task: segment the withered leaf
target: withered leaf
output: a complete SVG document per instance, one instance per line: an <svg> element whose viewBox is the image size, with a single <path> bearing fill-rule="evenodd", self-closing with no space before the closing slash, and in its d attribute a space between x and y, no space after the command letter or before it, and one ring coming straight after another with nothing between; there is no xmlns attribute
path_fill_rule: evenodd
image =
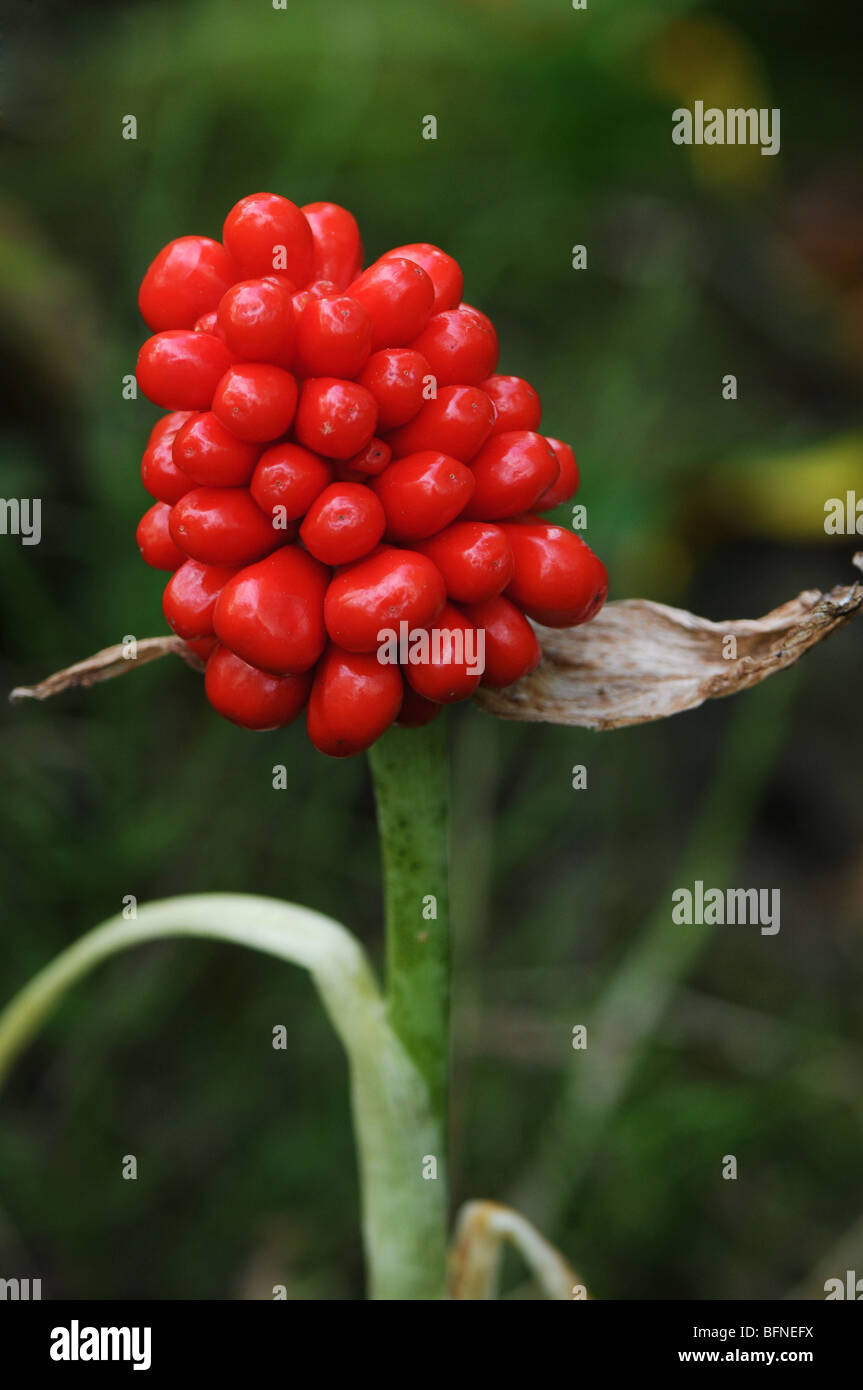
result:
<svg viewBox="0 0 863 1390"><path fill-rule="evenodd" d="M863 587L860 583L823 593L809 590L758 619L715 622L648 600L628 600L608 604L593 622L575 629L554 630L535 624L544 655L538 670L504 690L480 689L475 700L485 712L505 719L566 724L600 731L658 720L696 707L708 699L726 696L756 684L795 663L800 656L856 616L863 606ZM853 561L863 569L863 553Z"/></svg>
<svg viewBox="0 0 863 1390"><path fill-rule="evenodd" d="M134 658L127 654L127 643L108 647L83 660L48 677L34 686L18 686L10 692L9 699L14 703L28 699L42 700L76 687L85 688L126 673L163 656L171 654L178 655L196 670L203 671L204 665L181 638L173 634L137 640Z"/></svg>

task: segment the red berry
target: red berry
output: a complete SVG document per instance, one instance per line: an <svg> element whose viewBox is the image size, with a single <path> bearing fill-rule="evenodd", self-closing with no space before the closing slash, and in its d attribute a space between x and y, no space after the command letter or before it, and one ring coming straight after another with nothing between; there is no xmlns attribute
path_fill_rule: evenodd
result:
<svg viewBox="0 0 863 1390"><path fill-rule="evenodd" d="M296 718L305 706L311 685L311 673L274 676L252 667L226 647L217 645L208 659L205 677L205 692L213 708L224 717L246 729L258 731L266 731L282 727Z"/></svg>
<svg viewBox="0 0 863 1390"><path fill-rule="evenodd" d="M188 558L175 572L165 588L162 601L163 611L170 626L181 637L188 640L206 637L213 633L213 615L216 602L224 586L236 571L231 568L201 563Z"/></svg>
<svg viewBox="0 0 863 1390"><path fill-rule="evenodd" d="M513 576L513 559L510 544L502 528L491 523L471 521L458 521L427 540L417 543L417 549L433 561L443 576L449 597L459 602L476 603L500 594Z"/></svg>
<svg viewBox="0 0 863 1390"><path fill-rule="evenodd" d="M212 409L225 428L242 440L254 442L268 442L285 433L293 421L297 404L298 388L294 376L279 367L265 363L245 363L230 368L223 375L213 396Z"/></svg>
<svg viewBox="0 0 863 1390"><path fill-rule="evenodd" d="M218 383L235 359L223 341L216 336L191 330L169 330L148 338L139 351L136 370L137 381L145 395L156 404L171 410L204 410L209 408Z"/></svg>
<svg viewBox="0 0 863 1390"><path fill-rule="evenodd" d="M497 336L491 321L479 311L463 306L458 308L441 312L432 317L423 331L412 341L411 346L425 357L439 387L456 384L478 385L493 373L498 360L498 345Z"/></svg>
<svg viewBox="0 0 863 1390"><path fill-rule="evenodd" d="M413 647L413 655L421 655L421 660L410 659L403 669L406 680L415 691L426 699L441 703L451 703L470 698L479 683L483 668L483 653L474 624L459 610L451 604L447 604L436 619L426 638L427 652L423 646Z"/></svg>
<svg viewBox="0 0 863 1390"><path fill-rule="evenodd" d="M220 641L259 669L278 675L306 671L318 660L326 641L323 617L324 596L327 588L328 572L318 561L297 546L287 545L261 561L244 569L227 583L218 600L214 616L214 626Z"/></svg>
<svg viewBox="0 0 863 1390"><path fill-rule="evenodd" d="M558 479L540 496L535 505L535 510L542 511L548 510L571 498L576 494L579 484L579 471L573 451L567 443L548 436L547 441L551 447L558 461L560 471Z"/></svg>
<svg viewBox="0 0 863 1390"><path fill-rule="evenodd" d="M284 541L284 534L277 531L256 505L249 491L244 488L197 487L186 494L173 508L170 523L171 535L175 542L188 556L205 564L232 566L242 566L259 559Z"/></svg>
<svg viewBox="0 0 863 1390"><path fill-rule="evenodd" d="M608 579L604 565L579 536L558 526L542 522L526 522L504 526L513 551L514 574L506 595L534 619L550 627L571 627L590 620L601 608L607 595Z"/></svg>
<svg viewBox="0 0 863 1390"><path fill-rule="evenodd" d="M173 459L173 444L177 434L189 420L196 418L194 412L177 411L162 417L153 428L141 462L141 476L145 490L158 500L172 505L194 486L193 480L177 467Z"/></svg>
<svg viewBox="0 0 863 1390"><path fill-rule="evenodd" d="M292 296L292 302L295 318L298 321L303 311L313 300L326 298L339 295L339 290L334 282L323 280L312 282L301 291L295 292Z"/></svg>
<svg viewBox="0 0 863 1390"><path fill-rule="evenodd" d="M352 378L358 374L369 357L372 339L372 321L365 308L348 295L309 299L299 318L296 349L296 368L301 376Z"/></svg>
<svg viewBox="0 0 863 1390"><path fill-rule="evenodd" d="M382 504L387 519L387 538L397 541L417 541L433 535L454 520L470 501L475 485L472 471L456 459L436 451L427 450L415 453L390 464L374 482L373 487Z"/></svg>
<svg viewBox="0 0 863 1390"><path fill-rule="evenodd" d="M396 458L421 450L434 449L444 452L466 463L473 458L491 433L495 418L495 408L487 394L479 387L455 385L442 388L436 398L426 403L410 422L389 436L389 442Z"/></svg>
<svg viewBox="0 0 863 1390"><path fill-rule="evenodd" d="M273 275L269 277L241 281L227 290L218 305L218 322L228 347L242 360L290 366L294 347L295 335L294 312L290 287Z"/></svg>
<svg viewBox="0 0 863 1390"><path fill-rule="evenodd" d="M429 365L421 354L409 348L381 350L372 354L359 376L358 381L372 393L378 405L378 428L385 430L400 426L413 418L423 405L425 381L431 376Z"/></svg>
<svg viewBox="0 0 863 1390"><path fill-rule="evenodd" d="M346 288L360 271L363 257L363 249L357 222L348 210L334 203L314 202L303 206L301 210L307 219L314 240L314 278L333 281L338 290Z"/></svg>
<svg viewBox="0 0 863 1390"><path fill-rule="evenodd" d="M498 434L515 430L538 430L541 418L541 403L538 393L527 381L516 376L493 375L481 383L483 389L495 404L496 418L491 433Z"/></svg>
<svg viewBox="0 0 863 1390"><path fill-rule="evenodd" d="M333 466L307 449L295 444L279 444L268 449L261 455L251 480L251 493L259 508L271 518L282 517L286 520L296 520L303 517L315 499L333 479ZM277 513L276 508L284 508L283 513Z"/></svg>
<svg viewBox="0 0 863 1390"><path fill-rule="evenodd" d="M374 554L342 570L334 576L327 591L324 608L326 627L334 642L348 651L375 652L380 642L379 633L384 629L395 629L405 620L411 628L425 627L434 620L443 607L446 598L444 582L435 565L425 556L410 550L382 547Z"/></svg>
<svg viewBox="0 0 863 1390"><path fill-rule="evenodd" d="M204 665L218 643L214 635L210 635L199 639L186 639L185 645L189 651L199 658Z"/></svg>
<svg viewBox="0 0 863 1390"><path fill-rule="evenodd" d="M373 322L372 350L408 345L429 321L434 300L434 286L425 271L413 261L395 258L379 260L355 279L349 287L348 293L366 308Z"/></svg>
<svg viewBox="0 0 863 1390"><path fill-rule="evenodd" d="M225 339L218 321L218 314L217 310L211 310L197 319L193 326L195 332L201 332L210 334Z"/></svg>
<svg viewBox="0 0 863 1390"><path fill-rule="evenodd" d="M223 229L224 242L242 278L251 278L279 273L290 279L297 290L303 288L312 276L314 261L314 243L311 229L301 210L288 199L271 193L256 193L241 199L228 214Z"/></svg>
<svg viewBox="0 0 863 1390"><path fill-rule="evenodd" d="M195 484L222 487L240 486L248 482L260 453L260 447L239 439L228 430L213 412L205 412L193 416L181 427L173 441L172 454L175 463Z"/></svg>
<svg viewBox="0 0 863 1390"><path fill-rule="evenodd" d="M495 596L480 602L467 605L464 610L470 621L485 631L485 669L481 681L482 685L497 688L508 686L536 668L542 657L542 651L533 628L516 605L503 596Z"/></svg>
<svg viewBox="0 0 863 1390"><path fill-rule="evenodd" d="M539 497L557 479L559 467L555 454L543 436L530 431L510 431L490 438L473 461L472 468L476 486L473 498L465 510L465 519L498 519L510 517L531 509Z"/></svg>
<svg viewBox="0 0 863 1390"><path fill-rule="evenodd" d="M409 260L420 266L431 279L434 289L433 313L457 307L461 300L463 289L463 275L459 264L440 248L428 243L414 243L395 248L385 254L382 260L399 258Z"/></svg>
<svg viewBox="0 0 863 1390"><path fill-rule="evenodd" d="M382 505L372 491L365 485L349 482L332 484L323 490L312 504L300 528L300 537L310 553L325 564L335 566L353 562L369 554L380 541L386 526L386 519Z"/></svg>
<svg viewBox="0 0 863 1390"><path fill-rule="evenodd" d="M394 721L399 712L403 694L403 682L398 666L381 664L375 654L362 654L344 650L332 644L327 648L316 670L307 712L307 729L310 740L319 751L335 757L351 756L371 746Z"/></svg>
<svg viewBox="0 0 863 1390"><path fill-rule="evenodd" d="M359 384L332 377L308 378L302 385L294 428L298 440L308 448L329 458L347 460L368 444L373 436L377 419L377 405L371 393Z"/></svg>
<svg viewBox="0 0 863 1390"><path fill-rule="evenodd" d="M369 476L376 476L383 472L390 462L392 454L389 444L374 436L367 446L339 467L348 468L360 475L363 479Z"/></svg>
<svg viewBox="0 0 863 1390"><path fill-rule="evenodd" d="M140 287L138 301L141 313L148 326L155 331L170 329L192 329L200 316L216 308L220 298L236 277L236 272L228 253L221 244L207 237L187 236L172 240L158 253L145 274Z"/></svg>
<svg viewBox="0 0 863 1390"><path fill-rule="evenodd" d="M158 500L144 514L138 524L136 531L136 540L142 557L147 565L158 570L173 571L183 564L185 557L172 540L169 529L169 521L171 506Z"/></svg>
<svg viewBox="0 0 863 1390"><path fill-rule="evenodd" d="M399 727L408 728L414 728L423 726L429 723L441 713L442 705L426 699L418 694L409 685L405 684L402 705L396 723Z"/></svg>

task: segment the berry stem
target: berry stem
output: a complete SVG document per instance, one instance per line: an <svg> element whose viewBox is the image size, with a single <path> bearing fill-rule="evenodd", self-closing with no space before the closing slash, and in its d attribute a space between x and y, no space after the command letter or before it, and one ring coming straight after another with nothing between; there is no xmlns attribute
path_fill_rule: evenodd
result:
<svg viewBox="0 0 863 1390"><path fill-rule="evenodd" d="M434 1147L424 1154L421 1170L404 1176L405 1197L414 1187L416 1204L428 1213L430 1186L437 1197L438 1221L432 1242L424 1251L427 1288L398 1297L431 1298L444 1296L446 1280L447 1213L447 1126L449 1047L449 750L444 716L430 725L408 731L392 730L377 742L370 751L381 841L386 927L386 998L389 1024L427 1085L431 1120L436 1137Z"/></svg>

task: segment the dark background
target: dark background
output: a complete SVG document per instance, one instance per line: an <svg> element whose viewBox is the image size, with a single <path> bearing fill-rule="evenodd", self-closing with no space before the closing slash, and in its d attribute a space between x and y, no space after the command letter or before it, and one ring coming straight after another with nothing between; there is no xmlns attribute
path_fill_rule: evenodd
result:
<svg viewBox="0 0 863 1390"><path fill-rule="evenodd" d="M109 643L163 631L159 577L139 563L133 528L146 505L137 465L156 408L120 394L144 333L134 298L144 268L164 241L189 231L216 235L233 201L256 189L344 203L359 217L369 258L408 240L438 241L464 265L467 298L496 319L503 370L527 376L543 395L545 429L573 442L582 470L590 542L608 562L613 597L650 596L717 618L759 615L805 588L850 582L854 539L824 536L824 501L854 487L862 497L863 256L857 14L797 0L703 4L672 0L570 8L568 0L292 0L279 12L267 0L18 6L6 28L7 123L0 223L0 374L9 409L0 452L0 494L44 499L40 547L0 536L4 688L36 679ZM514 1201L565 1251L599 1298L823 1296L823 1279L862 1267L863 925L860 682L863 630L845 631L765 687L661 724L606 735L497 723L469 708L453 718L455 1007L453 1195ZM354 1299L363 1293L355 1169L343 1058L305 975L239 949L181 942L130 952L76 988L0 1094L0 1275L42 1277L44 1297L266 1298L277 1281L295 1298ZM300 728L253 737L214 717L192 672L169 660L93 691L6 710L2 731L2 1000L131 892L143 901L190 890L251 890L303 902L345 921L380 959L381 909L373 809L365 759L336 764L314 753ZM781 888L782 932L770 938L749 927L668 930L671 890L699 877L711 885ZM671 110L699 98L707 104L781 107L782 153L672 145ZM571 1026L600 1018L587 1058L570 1050ZM506 1275L515 1296L532 1296L515 1262ZM572 244L588 245L588 271L570 269ZM572 764L588 765L588 791L570 789ZM271 1049L273 1024L288 1026L289 1052ZM138 1156L138 1182L120 1180L125 1153ZM287 763L290 789L272 790L271 768ZM737 1155L739 1180L721 1180L722 1155ZM739 400L722 401L724 373L738 375ZM427 113L439 117L437 142L419 137ZM138 141L120 138L125 114L138 117Z"/></svg>

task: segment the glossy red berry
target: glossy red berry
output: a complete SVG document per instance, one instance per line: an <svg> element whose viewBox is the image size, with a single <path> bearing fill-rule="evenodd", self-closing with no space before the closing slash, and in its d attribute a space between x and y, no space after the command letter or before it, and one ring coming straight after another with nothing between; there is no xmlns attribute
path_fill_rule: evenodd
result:
<svg viewBox="0 0 863 1390"><path fill-rule="evenodd" d="M495 688L505 687L520 679L537 667L542 657L542 651L535 633L525 616L515 604L503 596L496 596L480 602L466 605L464 611L469 620L485 632L485 669L480 684Z"/></svg>
<svg viewBox="0 0 863 1390"><path fill-rule="evenodd" d="M525 379L509 375L493 375L481 383L483 389L495 404L496 416L491 433L498 434L515 430L538 431L541 418L541 403L537 391Z"/></svg>
<svg viewBox="0 0 863 1390"><path fill-rule="evenodd" d="M144 487L157 500L172 505L195 485L193 480L177 467L173 459L173 444L177 434L189 420L196 418L195 412L176 411L160 419L153 428L141 462L141 476Z"/></svg>
<svg viewBox="0 0 863 1390"><path fill-rule="evenodd" d="M426 403L411 421L387 437L396 458L421 450L436 449L464 462L471 460L490 436L495 419L495 408L489 396L479 387L467 386L449 386L441 389L435 398Z"/></svg>
<svg viewBox="0 0 863 1390"><path fill-rule="evenodd" d="M244 488L197 487L184 495L174 506L170 521L171 535L175 542L188 556L205 564L241 566L259 559L284 541L284 533L275 530L271 522L256 505L249 491Z"/></svg>
<svg viewBox="0 0 863 1390"><path fill-rule="evenodd" d="M444 453L428 450L415 453L390 464L372 484L386 515L388 540L404 542L418 541L435 534L461 514L470 500L475 486L473 474L467 466Z"/></svg>
<svg viewBox="0 0 863 1390"><path fill-rule="evenodd" d="M250 486L252 495L259 508L268 516L274 519L280 517L292 521L303 517L317 496L333 479L332 464L297 444L276 444L262 454L254 471Z"/></svg>
<svg viewBox="0 0 863 1390"><path fill-rule="evenodd" d="M308 378L303 384L297 409L294 431L298 440L308 448L328 458L347 460L368 444L373 436L377 420L377 405L371 393L358 383L332 377Z"/></svg>
<svg viewBox="0 0 863 1390"><path fill-rule="evenodd" d="M559 469L556 456L543 436L530 431L512 431L491 437L472 462L472 471L475 481L475 492L464 513L465 519L493 520L515 516L533 508L541 494L556 481Z"/></svg>
<svg viewBox="0 0 863 1390"><path fill-rule="evenodd" d="M363 478L380 475L391 462L392 451L388 443L377 437L373 437L369 444L350 459L343 466L351 469Z"/></svg>
<svg viewBox="0 0 863 1390"><path fill-rule="evenodd" d="M311 554L326 565L337 566L355 561L369 554L380 541L386 527L386 519L383 507L373 492L363 484L347 482L332 484L323 490L311 505L300 527L300 538Z"/></svg>
<svg viewBox="0 0 863 1390"><path fill-rule="evenodd" d="M311 228L301 210L288 199L271 193L256 193L243 198L232 209L224 222L223 241L237 268L237 275L246 279L279 273L292 282L295 289L302 289L312 276L314 264L314 243Z"/></svg>
<svg viewBox="0 0 863 1390"><path fill-rule="evenodd" d="M551 447L558 461L560 472L557 480L540 496L535 505L535 510L542 511L548 510L571 498L576 494L579 484L579 471L573 451L567 443L548 436L547 441Z"/></svg>
<svg viewBox="0 0 863 1390"><path fill-rule="evenodd" d="M227 290L218 305L218 322L227 345L240 360L265 362L287 367L291 366L295 339L294 311L290 286L272 276L241 281Z"/></svg>
<svg viewBox="0 0 863 1390"><path fill-rule="evenodd" d="M145 395L156 404L170 410L205 410L209 408L217 385L235 359L225 343L219 337L191 330L170 330L154 335L144 343L138 355L136 371L137 381Z"/></svg>
<svg viewBox="0 0 863 1390"><path fill-rule="evenodd" d="M419 660L410 659L403 669L405 678L415 692L426 699L441 703L451 703L470 698L479 683L484 666L483 650L473 623L455 606L448 603L436 618L427 636L427 650L421 646L414 647L414 655L420 656Z"/></svg>
<svg viewBox="0 0 863 1390"><path fill-rule="evenodd" d="M370 354L372 339L372 321L366 309L349 295L309 299L299 318L296 347L296 369L301 376L351 378L360 372Z"/></svg>
<svg viewBox="0 0 863 1390"><path fill-rule="evenodd" d="M221 338L225 339L218 321L218 313L215 309L205 314L200 316L195 322L193 326L195 332L199 332L208 333Z"/></svg>
<svg viewBox="0 0 863 1390"><path fill-rule="evenodd" d="M227 430L242 440L261 443L274 440L287 431L293 420L297 405L298 389L294 376L280 367L265 363L245 363L228 369L219 382L212 401L213 411Z"/></svg>
<svg viewBox="0 0 863 1390"><path fill-rule="evenodd" d="M173 461L195 484L222 487L240 486L248 483L261 451L259 446L238 438L227 429L212 411L191 416L181 427L174 438L172 449Z"/></svg>
<svg viewBox="0 0 863 1390"><path fill-rule="evenodd" d="M376 553L339 571L330 582L324 605L326 628L335 643L349 651L376 652L381 640L379 633L384 629L398 629L400 622L406 621L411 628L424 627L433 621L443 608L446 596L444 581L436 567L427 557L411 550L381 547Z"/></svg>
<svg viewBox="0 0 863 1390"><path fill-rule="evenodd" d="M185 639L185 647L198 658L202 669L214 649L218 644L215 635L210 635L206 637L195 639Z"/></svg>
<svg viewBox="0 0 863 1390"><path fill-rule="evenodd" d="M460 267L454 259L438 247L428 243L415 243L393 248L380 259L406 259L419 265L431 279L434 290L432 313L458 307L463 291L463 275Z"/></svg>
<svg viewBox="0 0 863 1390"><path fill-rule="evenodd" d="M287 545L260 562L243 569L226 584L217 602L214 617L215 631L221 642L256 667L277 675L306 671L312 667L323 651L326 639L323 616L324 599L328 580L327 569L297 545Z"/></svg>
<svg viewBox="0 0 863 1390"><path fill-rule="evenodd" d="M414 417L423 405L424 391L431 376L429 365L421 354L409 348L399 349L383 349L372 354L359 376L358 380L374 397L378 406L378 429L388 430L402 425Z"/></svg>
<svg viewBox="0 0 863 1390"><path fill-rule="evenodd" d="M280 728L293 721L306 705L312 681L311 673L274 676L255 668L224 646L217 645L208 659L205 676L205 692L212 707L225 718L247 730L264 731Z"/></svg>
<svg viewBox="0 0 863 1390"><path fill-rule="evenodd" d="M168 582L163 594L163 611L169 624L177 635L187 640L199 639L213 634L213 615L216 602L224 586L236 571L231 568L206 564L188 558L176 571Z"/></svg>
<svg viewBox="0 0 863 1390"><path fill-rule="evenodd" d="M371 746L394 721L399 712L403 695L402 677L397 665L380 664L376 655L346 651L330 643L317 666L307 711L307 729L310 740L319 751L335 757L351 756Z"/></svg>
<svg viewBox="0 0 863 1390"><path fill-rule="evenodd" d="M504 526L513 551L514 575L505 594L531 617L547 626L558 628L578 625L592 619L603 605L607 594L608 578L604 565L582 539L574 533L548 523L528 521Z"/></svg>
<svg viewBox="0 0 863 1390"><path fill-rule="evenodd" d="M321 280L312 282L302 290L295 292L292 296L292 302L295 318L298 322L303 310L314 300L339 295L339 288L334 282Z"/></svg>
<svg viewBox="0 0 863 1390"><path fill-rule="evenodd" d="M192 329L200 316L216 308L221 297L236 277L236 270L224 246L208 237L184 236L170 242L158 253L145 274L140 287L138 301L141 313L148 326L156 332L169 329Z"/></svg>
<svg viewBox="0 0 863 1390"><path fill-rule="evenodd" d="M136 539L142 558L147 565L158 570L173 571L183 564L185 557L172 540L169 528L171 506L166 503L157 501L144 514L138 524L136 531Z"/></svg>
<svg viewBox="0 0 863 1390"><path fill-rule="evenodd" d="M417 542L417 548L433 561L443 576L449 597L461 603L476 603L499 595L509 583L513 574L513 560L511 546L504 530L493 523L470 521L457 521L425 541Z"/></svg>
<svg viewBox="0 0 863 1390"><path fill-rule="evenodd" d="M493 373L498 360L498 339L492 323L486 316L473 309L464 306L435 314L421 333L410 344L427 360L430 370L437 380L438 388L455 384L478 385Z"/></svg>
<svg viewBox="0 0 863 1390"><path fill-rule="evenodd" d="M315 202L303 206L302 210L310 227L314 243L314 278L330 281L339 289L344 289L356 278L362 266L363 249L357 221L348 210L334 203Z"/></svg>
<svg viewBox="0 0 863 1390"><path fill-rule="evenodd" d="M419 334L429 320L434 300L434 286L425 271L413 261L395 258L380 260L364 271L349 286L349 294L367 310L373 322L372 351L407 345Z"/></svg>

